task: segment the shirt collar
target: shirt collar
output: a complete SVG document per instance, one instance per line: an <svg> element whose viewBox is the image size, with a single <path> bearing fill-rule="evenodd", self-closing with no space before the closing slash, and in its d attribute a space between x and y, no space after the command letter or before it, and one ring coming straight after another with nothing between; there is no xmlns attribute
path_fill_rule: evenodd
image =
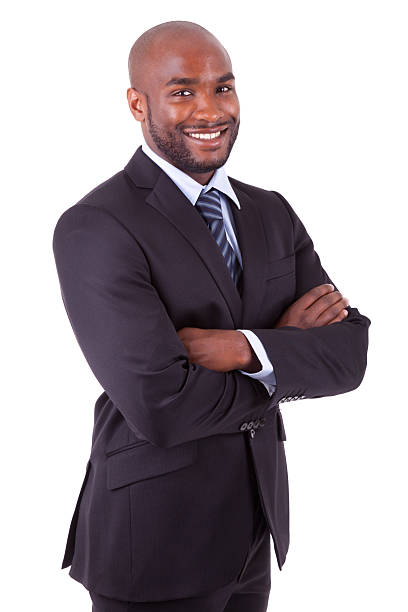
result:
<svg viewBox="0 0 408 612"><path fill-rule="evenodd" d="M215 188L231 199L240 210L241 207L239 201L229 181L224 165L216 170L206 186L202 185L184 172L155 153L144 140L142 147L142 151L166 173L194 206L202 191L205 193L211 188Z"/></svg>

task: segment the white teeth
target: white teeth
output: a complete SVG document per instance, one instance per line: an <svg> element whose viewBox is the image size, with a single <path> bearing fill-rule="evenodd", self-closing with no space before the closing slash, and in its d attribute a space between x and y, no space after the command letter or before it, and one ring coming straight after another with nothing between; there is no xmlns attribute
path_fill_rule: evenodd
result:
<svg viewBox="0 0 408 612"><path fill-rule="evenodd" d="M218 132L212 133L193 133L187 134L190 136L197 139L212 139L217 138L220 134L221 133L219 130Z"/></svg>

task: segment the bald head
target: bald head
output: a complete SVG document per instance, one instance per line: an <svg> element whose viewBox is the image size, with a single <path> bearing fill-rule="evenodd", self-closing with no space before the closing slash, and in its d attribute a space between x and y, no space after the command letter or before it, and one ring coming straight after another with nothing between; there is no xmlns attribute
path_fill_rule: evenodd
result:
<svg viewBox="0 0 408 612"><path fill-rule="evenodd" d="M185 21L169 21L155 26L144 32L134 43L129 54L128 65L130 85L137 90L147 94L149 87L149 82L153 78L154 67L166 53L180 53L185 49L193 47L200 47L204 54L206 46L218 47L218 51L223 52L229 61L228 53L215 36L203 27L193 22Z"/></svg>
<svg viewBox="0 0 408 612"><path fill-rule="evenodd" d="M135 119L140 123L146 143L155 153L202 184L227 160L238 133L239 125L239 104L230 57L225 49L214 35L198 24L186 21L170 21L158 25L144 32L133 45L129 55L129 68L130 86L127 90L127 97L130 110Z"/></svg>

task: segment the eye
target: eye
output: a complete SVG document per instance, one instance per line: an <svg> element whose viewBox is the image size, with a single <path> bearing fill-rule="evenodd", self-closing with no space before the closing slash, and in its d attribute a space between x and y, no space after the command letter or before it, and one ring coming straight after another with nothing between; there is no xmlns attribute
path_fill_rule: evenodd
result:
<svg viewBox="0 0 408 612"><path fill-rule="evenodd" d="M188 90L181 90L176 92L172 95L178 96L180 94L189 94L190 96L191 92ZM178 97L188 97L183 95L181 96Z"/></svg>
<svg viewBox="0 0 408 612"><path fill-rule="evenodd" d="M232 90L232 87L228 86L223 86L217 89L227 89L227 92L230 91ZM226 92L222 92L222 93L226 93Z"/></svg>

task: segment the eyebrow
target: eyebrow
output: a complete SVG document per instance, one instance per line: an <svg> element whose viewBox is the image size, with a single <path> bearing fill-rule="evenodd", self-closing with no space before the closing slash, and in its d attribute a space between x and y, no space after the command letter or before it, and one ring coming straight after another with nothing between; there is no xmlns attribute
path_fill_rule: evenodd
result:
<svg viewBox="0 0 408 612"><path fill-rule="evenodd" d="M166 86L176 85L191 85L199 83L199 79L184 77L174 77L166 83ZM225 82L229 80L235 80L235 78L231 71L217 78L216 82L219 83Z"/></svg>

